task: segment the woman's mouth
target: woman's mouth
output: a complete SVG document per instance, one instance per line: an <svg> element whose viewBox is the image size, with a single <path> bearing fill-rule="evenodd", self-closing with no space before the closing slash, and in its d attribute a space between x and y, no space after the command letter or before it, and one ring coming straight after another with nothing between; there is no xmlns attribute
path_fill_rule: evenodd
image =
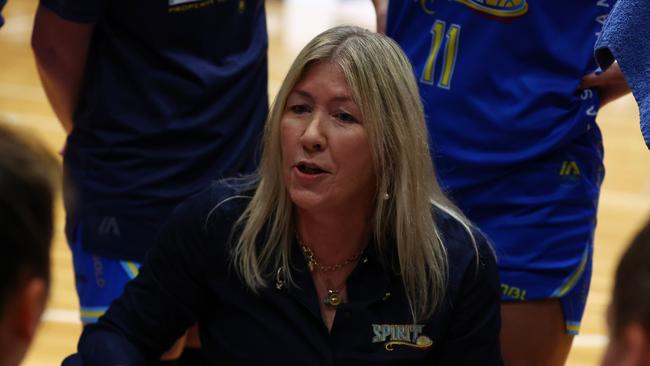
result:
<svg viewBox="0 0 650 366"><path fill-rule="evenodd" d="M308 165L304 163L300 163L296 165L296 166L299 171L305 174L315 175L317 174L321 174L327 172L314 165Z"/></svg>

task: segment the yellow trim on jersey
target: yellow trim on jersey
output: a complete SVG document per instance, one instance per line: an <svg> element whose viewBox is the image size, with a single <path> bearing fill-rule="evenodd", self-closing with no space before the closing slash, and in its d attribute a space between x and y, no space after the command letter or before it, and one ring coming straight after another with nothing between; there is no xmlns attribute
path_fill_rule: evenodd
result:
<svg viewBox="0 0 650 366"><path fill-rule="evenodd" d="M138 265L134 262L130 261L122 261L120 262L123 268L129 277L131 279L135 278L138 274L139 273L139 269Z"/></svg>
<svg viewBox="0 0 650 366"><path fill-rule="evenodd" d="M134 262L129 261L128 263L127 261L127 265L131 271L135 276L137 276L139 272L139 269Z"/></svg>
<svg viewBox="0 0 650 366"><path fill-rule="evenodd" d="M85 310L81 310L80 312L80 316L83 318L98 318L102 316L106 311L107 310L97 311Z"/></svg>
<svg viewBox="0 0 650 366"><path fill-rule="evenodd" d="M576 283L583 273L587 263L589 256L589 248L586 248L585 252L578 268L570 277L566 283L554 293L557 297L561 297L565 295Z"/></svg>
<svg viewBox="0 0 650 366"><path fill-rule="evenodd" d="M568 332L576 334L579 333L580 328L580 324L571 324L567 323L566 325L566 329Z"/></svg>
<svg viewBox="0 0 650 366"><path fill-rule="evenodd" d="M513 4L513 1L499 0L484 0L487 5L479 3L477 0L454 0L471 8L494 16L508 18L517 17L526 14L528 10L528 5L526 0L521 0L519 4Z"/></svg>

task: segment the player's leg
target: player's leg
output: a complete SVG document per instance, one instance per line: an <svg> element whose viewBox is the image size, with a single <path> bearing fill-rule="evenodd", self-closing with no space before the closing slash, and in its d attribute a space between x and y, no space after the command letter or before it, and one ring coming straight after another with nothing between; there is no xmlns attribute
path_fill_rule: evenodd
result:
<svg viewBox="0 0 650 366"><path fill-rule="evenodd" d="M72 253L75 276L75 284L79 300L81 320L84 325L95 323L106 311L114 299L120 296L126 283L137 275L140 264L135 262L117 260L95 255L84 250L83 245L82 230L78 229L75 241L70 243Z"/></svg>
<svg viewBox="0 0 650 366"><path fill-rule="evenodd" d="M526 365L531 366L556 366L564 365L571 349L573 338L579 331L581 319L585 309L591 274L591 249L585 254L578 267L562 284L552 295L560 298L525 301L509 301L503 302L501 308L502 322L501 341L504 360L508 366Z"/></svg>
<svg viewBox="0 0 650 366"><path fill-rule="evenodd" d="M78 229L75 241L70 246L72 251L75 274L75 282L80 304L81 321L85 325L95 323L108 309L112 301L120 296L126 283L136 277L139 270L140 264L136 262L118 260L95 255L85 251L82 246L82 231ZM182 354L186 343L186 336L182 336L167 352L162 355L160 365L176 365Z"/></svg>
<svg viewBox="0 0 650 366"><path fill-rule="evenodd" d="M517 302L504 302L501 307L502 322L501 339L503 357L506 365L511 366L557 366L564 365L569 353L573 340L573 336L565 332L565 323L561 305L559 299L548 299L548 300Z"/></svg>
<svg viewBox="0 0 650 366"><path fill-rule="evenodd" d="M490 238L494 246L500 271L502 294L502 333L501 342L504 359L509 366L526 365L563 365L571 348L573 336L577 333L586 301L591 273L591 262L598 194L603 175L599 131L594 127L591 132L579 138L566 148L535 160L497 181L487 184L472 192L460 192L465 212Z"/></svg>

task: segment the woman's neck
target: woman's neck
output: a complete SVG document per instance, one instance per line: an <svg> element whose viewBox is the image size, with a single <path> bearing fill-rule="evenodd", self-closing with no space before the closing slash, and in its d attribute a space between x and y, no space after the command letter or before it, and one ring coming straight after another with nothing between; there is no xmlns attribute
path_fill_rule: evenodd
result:
<svg viewBox="0 0 650 366"><path fill-rule="evenodd" d="M310 248L318 259L321 264L330 265L341 263L364 250L370 237L371 232L370 217L366 215L353 214L331 215L314 214L298 209L297 234L302 244Z"/></svg>

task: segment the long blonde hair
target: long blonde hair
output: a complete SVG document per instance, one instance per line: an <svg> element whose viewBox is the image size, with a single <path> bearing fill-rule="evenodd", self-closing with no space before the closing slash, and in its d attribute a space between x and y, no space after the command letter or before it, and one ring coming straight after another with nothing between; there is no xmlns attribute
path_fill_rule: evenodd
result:
<svg viewBox="0 0 650 366"><path fill-rule="evenodd" d="M399 263L399 270L408 298L414 321L429 317L443 298L447 280L447 255L434 219L433 204L461 222L471 233L468 222L455 206L447 199L438 186L430 155L422 105L410 63L397 44L385 36L352 26L342 26L330 29L315 37L300 53L292 64L271 108L264 132L263 151L255 193L238 221L241 232L233 248L233 263L237 272L250 289L256 291L268 285L265 280L280 268L289 268L291 248L295 227L293 205L288 195L282 173L282 147L280 143L280 123L288 96L310 66L319 62L328 62L338 65L344 74L355 102L360 108L371 145L375 167L377 187L373 187L382 196L388 192L389 200L376 199L372 224L374 241L380 254L396 249ZM291 271L285 271L286 282L292 284ZM267 237L260 247L255 242L260 237Z"/></svg>

